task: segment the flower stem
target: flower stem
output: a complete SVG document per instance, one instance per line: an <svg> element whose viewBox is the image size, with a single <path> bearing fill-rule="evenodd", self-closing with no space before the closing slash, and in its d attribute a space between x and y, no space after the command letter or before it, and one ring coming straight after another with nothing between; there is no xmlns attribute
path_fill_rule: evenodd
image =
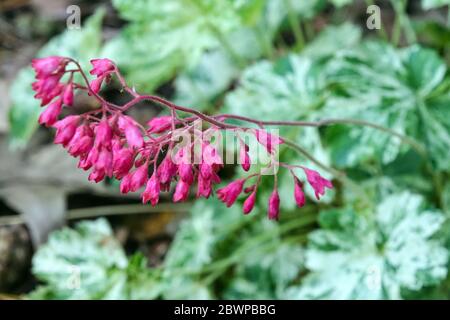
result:
<svg viewBox="0 0 450 320"><path fill-rule="evenodd" d="M391 4L393 7L396 14L396 18L394 26L394 29L392 37L392 41L395 46L399 45L401 33L401 30L403 27L407 41L409 44L416 43L417 39L415 32L412 26L411 22L406 13L406 9L407 1L403 0L390 0Z"/></svg>
<svg viewBox="0 0 450 320"><path fill-rule="evenodd" d="M292 5L291 0L284 0L288 13L288 20L296 41L296 51L300 51L304 48L305 42L305 38L302 30L301 27L299 19L294 10Z"/></svg>

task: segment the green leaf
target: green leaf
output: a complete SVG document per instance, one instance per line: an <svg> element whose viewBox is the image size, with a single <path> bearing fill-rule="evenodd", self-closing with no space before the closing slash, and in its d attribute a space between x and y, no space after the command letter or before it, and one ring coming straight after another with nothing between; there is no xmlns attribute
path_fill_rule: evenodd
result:
<svg viewBox="0 0 450 320"><path fill-rule="evenodd" d="M327 65L328 80L335 89L333 95L328 99L322 113L331 118L353 118L362 119L391 129L420 141L429 149L429 154L437 169L449 169L450 165L442 151L450 147L449 128L445 121L434 116L435 104L446 99L439 90L445 81L446 65L434 51L415 46L398 50L387 44L376 42L365 42L356 49L337 52ZM353 166L377 159L384 164L394 161L397 156L408 148L398 139L384 132L366 127L345 126L345 128L331 128L328 135L331 154L333 155L333 161L343 166Z"/></svg>
<svg viewBox="0 0 450 320"><path fill-rule="evenodd" d="M118 36L106 45L103 54L117 62L127 75L127 79L138 88L144 90L153 90L164 82L170 80L177 72L196 65L203 53L207 50L219 48L228 43L227 36L233 32L246 26L252 24L261 11L261 1L257 0L246 2L221 0L217 1L201 0L171 0L162 2L154 0L142 1L115 0L113 3L120 15L130 23Z"/></svg>
<svg viewBox="0 0 450 320"><path fill-rule="evenodd" d="M146 261L142 256L136 255L128 260L119 242L114 238L111 228L105 219L100 219L93 221L87 221L77 224L74 229L65 228L50 235L48 242L38 250L33 259L33 274L46 284L30 294L32 298L41 299L47 298L58 299L148 299L159 295L158 287L154 278L146 266Z"/></svg>
<svg viewBox="0 0 450 320"><path fill-rule="evenodd" d="M83 67L88 67L89 60L98 56L102 38L101 27L102 19L105 11L101 9L95 14L87 20L81 30L68 30L52 39L37 53L37 57L44 57L53 55L66 56L80 61ZM20 71L12 85L10 94L12 105L9 115L9 120L11 129L10 133L13 146L24 146L37 128L37 122L41 109L37 100L33 98L34 94L30 86L34 80L34 73L30 66Z"/></svg>
<svg viewBox="0 0 450 320"><path fill-rule="evenodd" d="M204 54L197 65L193 68L183 73L176 78L175 83L176 90L175 99L175 104L191 106L199 110L204 110L210 107L211 101L228 88L231 82L238 75L238 69L226 54L221 50L215 50Z"/></svg>
<svg viewBox="0 0 450 320"><path fill-rule="evenodd" d="M378 205L373 215L369 214L357 214L351 209L338 209L321 212L320 223L321 229L313 232L310 236L306 257L306 265L311 271L300 286L293 286L287 293L288 298L319 299L400 299L404 290L416 291L439 284L447 276L448 251L439 240L433 238L445 220L441 212L426 209L422 197L408 192L389 195Z"/></svg>
<svg viewBox="0 0 450 320"><path fill-rule="evenodd" d="M340 50L353 48L360 42L361 36L361 30L355 25L349 23L345 23L340 25L334 25L326 27L303 51L304 54L312 58L326 58L333 55Z"/></svg>
<svg viewBox="0 0 450 320"><path fill-rule="evenodd" d="M225 290L224 294L226 299L278 299L283 297L284 292L289 284L296 278L303 269L304 265L304 251L302 247L297 245L289 244L279 241L274 249L269 251L261 250L257 250L245 256L243 260L236 267L236 273Z"/></svg>
<svg viewBox="0 0 450 320"><path fill-rule="evenodd" d="M330 0L331 3L335 6L339 8L347 5L353 2L353 0Z"/></svg>
<svg viewBox="0 0 450 320"><path fill-rule="evenodd" d="M209 287L197 279L194 272L199 272L204 267L214 261L217 250L218 243L225 237L229 235L227 232L228 228L241 224L245 218L240 211L240 208L236 205L230 208L226 208L218 199L214 198L209 200L201 199L197 200L191 211L189 219L182 222L173 242L165 259L164 266L163 297L167 299L205 299L214 297ZM191 273L184 274L180 272L180 268Z"/></svg>
<svg viewBox="0 0 450 320"><path fill-rule="evenodd" d="M187 71L179 84L179 99L200 103L200 108L212 99L224 89L220 88L209 89L199 97L201 101L191 98L197 91L185 93L187 86L202 86L196 75L202 72L202 66L209 57L203 57L204 52L218 50L226 53L228 59L241 68L248 61L259 57L264 53L270 55L273 40L288 13L286 0L265 0L235 1L221 0L217 1L203 0L169 0L162 3L155 0L145 1L114 0L113 4L123 18L130 22L117 37L108 42L103 51L103 55L113 59L126 74L129 81L138 89L150 91L173 78L177 73ZM292 10L302 17L312 17L327 4L325 0L292 1ZM221 82L228 85L230 81L225 77ZM214 74L207 77L215 78Z"/></svg>
<svg viewBox="0 0 450 320"><path fill-rule="evenodd" d="M444 6L449 5L450 5L450 0L422 0L422 5L423 9L427 10Z"/></svg>

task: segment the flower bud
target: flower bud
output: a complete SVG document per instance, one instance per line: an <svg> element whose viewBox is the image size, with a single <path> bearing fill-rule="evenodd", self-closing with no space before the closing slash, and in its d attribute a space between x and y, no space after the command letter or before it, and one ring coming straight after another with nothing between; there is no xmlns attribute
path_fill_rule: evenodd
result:
<svg viewBox="0 0 450 320"><path fill-rule="evenodd" d="M127 116L120 116L118 120L119 129L123 132L124 132L129 146L133 148L142 148L144 144L144 141L141 132L132 119Z"/></svg>
<svg viewBox="0 0 450 320"><path fill-rule="evenodd" d="M240 162L242 167L244 171L248 171L249 170L251 165L250 158L248 152L248 147L246 144L242 144L240 150Z"/></svg>
<svg viewBox="0 0 450 320"><path fill-rule="evenodd" d="M93 145L93 133L88 125L80 125L76 130L74 135L70 141L67 146L69 154L75 157L88 153L91 149Z"/></svg>
<svg viewBox="0 0 450 320"><path fill-rule="evenodd" d="M156 117L147 122L147 124L149 128L147 131L150 133L161 133L171 128L172 122L172 117L170 116L163 116L159 117Z"/></svg>
<svg viewBox="0 0 450 320"><path fill-rule="evenodd" d="M113 133L107 119L102 119L96 128L95 146L97 147L101 146L110 149L112 144L112 139Z"/></svg>
<svg viewBox="0 0 450 320"><path fill-rule="evenodd" d="M112 168L113 160L112 153L108 149L104 148L103 147L99 154L97 162L95 164L95 169L99 171L103 171L108 177L112 177L113 167Z"/></svg>
<svg viewBox="0 0 450 320"><path fill-rule="evenodd" d="M36 78L44 78L49 76L53 74L61 72L64 68L68 61L66 58L57 56L52 56L44 58L38 58L32 59L31 64L36 73Z"/></svg>
<svg viewBox="0 0 450 320"><path fill-rule="evenodd" d="M177 167L173 162L169 153L162 162L158 168L158 175L162 184L167 184L171 182L172 178L176 175L177 171Z"/></svg>
<svg viewBox="0 0 450 320"><path fill-rule="evenodd" d="M93 68L90 72L90 74L95 75L98 77L102 77L108 75L115 70L115 66L113 62L106 58L102 58L104 59L93 59L90 61L93 66Z"/></svg>
<svg viewBox="0 0 450 320"><path fill-rule="evenodd" d="M145 164L135 170L131 175L130 186L130 191L134 192L138 190L140 188L147 182L148 176L148 168Z"/></svg>
<svg viewBox="0 0 450 320"><path fill-rule="evenodd" d="M175 202L179 202L184 201L188 198L190 185L184 181L180 179L177 184L173 197L173 201Z"/></svg>
<svg viewBox="0 0 450 320"><path fill-rule="evenodd" d="M62 103L61 99L57 99L57 100L50 104L41 114L39 118L39 123L42 125L46 125L47 127L51 126L56 122L59 115L62 109Z"/></svg>
<svg viewBox="0 0 450 320"><path fill-rule="evenodd" d="M103 180L105 176L105 171L101 170L94 169L90 174L88 177L88 180L91 181L95 181L97 183Z"/></svg>
<svg viewBox="0 0 450 320"><path fill-rule="evenodd" d="M294 190L294 196L296 203L299 208L303 207L305 203L305 195L302 188L303 186L302 182L296 177L294 179L294 185L295 183Z"/></svg>
<svg viewBox="0 0 450 320"><path fill-rule="evenodd" d="M239 179L237 180L232 182L225 187L221 188L222 189L217 190L217 197L229 207L236 201L237 197L241 194L245 180L243 179Z"/></svg>
<svg viewBox="0 0 450 320"><path fill-rule="evenodd" d="M280 199L279 196L277 189L275 188L272 193L269 199L268 206L268 218L271 220L278 220L279 216Z"/></svg>
<svg viewBox="0 0 450 320"><path fill-rule="evenodd" d="M263 145L266 149L268 153L273 154L276 146L284 143L283 139L275 135L268 133L266 130L262 129L256 129L254 133L259 143Z"/></svg>
<svg viewBox="0 0 450 320"><path fill-rule="evenodd" d="M120 179L124 176L129 172L133 165L133 153L130 149L126 148L122 148L124 149L117 150L113 152L113 171L116 177L116 178Z"/></svg>
<svg viewBox="0 0 450 320"><path fill-rule="evenodd" d="M200 197L209 198L212 192L212 183L211 179L207 179L205 178L200 174L199 174L197 179L198 181L198 187L196 197L198 198Z"/></svg>
<svg viewBox="0 0 450 320"><path fill-rule="evenodd" d="M79 116L68 116L64 118L65 119L59 121L54 124L54 126L57 130L54 141L55 144L61 144L65 146L70 142L74 135L77 129L77 126L79 122L80 118Z"/></svg>
<svg viewBox="0 0 450 320"><path fill-rule="evenodd" d="M333 188L332 182L324 178L316 171L305 168L303 168L304 171L306 175L308 183L309 183L314 190L315 191L315 195L318 200L320 199L320 196L324 195L325 191L325 188L329 188L329 189Z"/></svg>
<svg viewBox="0 0 450 320"><path fill-rule="evenodd" d="M243 210L244 214L249 214L253 209L255 204L256 196L256 190L252 192L245 201L243 205Z"/></svg>
<svg viewBox="0 0 450 320"><path fill-rule="evenodd" d="M68 106L72 106L73 104L74 94L73 87L73 83L71 82L65 87L63 95L63 104L67 105Z"/></svg>
<svg viewBox="0 0 450 320"><path fill-rule="evenodd" d="M131 173L129 174L124 176L121 181L120 186L120 192L125 194L129 192L130 191L130 187L131 179L132 174Z"/></svg>
<svg viewBox="0 0 450 320"><path fill-rule="evenodd" d="M150 200L151 205L154 206L158 203L159 199L160 189L160 182L155 172L150 179L148 181L144 192L141 194L142 200L144 204L149 202Z"/></svg>

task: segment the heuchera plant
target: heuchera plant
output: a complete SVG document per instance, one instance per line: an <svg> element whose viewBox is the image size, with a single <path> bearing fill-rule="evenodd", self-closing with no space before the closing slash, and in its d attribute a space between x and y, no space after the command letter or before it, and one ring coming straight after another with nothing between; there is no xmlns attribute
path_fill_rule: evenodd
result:
<svg viewBox="0 0 450 320"><path fill-rule="evenodd" d="M176 105L169 101L154 95L141 95L128 86L115 64L110 59L95 59L90 61L93 67L90 74L96 77L90 82L78 62L70 58L55 56L45 58L32 60L37 80L32 85L36 98L41 100L41 106L46 107L39 117L39 123L48 127L56 127L55 144L62 144L72 156L80 158L78 167L84 170L91 170L89 180L99 182L107 177L119 179L121 193L135 192L145 187L141 195L143 203L150 203L154 206L158 203L161 192L170 190L172 184L176 184L172 201L179 202L187 200L192 186L197 182L196 197L208 198L212 195L215 185L220 183L218 172L224 167L224 162L215 144L210 141L211 134L226 130L235 136L239 142L239 161L244 171L249 171L253 164L249 152L249 148L240 135L243 131L252 134L260 145L264 147L271 160L267 168L276 166L288 170L292 175L294 183L294 198L299 208L305 204L304 183L294 174L294 169L303 169L307 181L313 189L318 200L325 192L325 188L332 188L332 183L317 172L300 165L293 165L278 161L274 156L278 146L285 143L285 139L268 131L264 126L271 125L300 125L300 123L260 121L235 115L225 114L210 116L196 110ZM278 219L280 203L277 185L277 170L273 175L269 176L262 173L252 173L236 180L216 191L217 197L230 208L242 193L248 194L243 206L244 215L250 213L255 205L258 187L263 177L272 177L274 181L274 189L268 200L268 219ZM143 100L154 101L168 108L171 115L152 118L143 126L124 112ZM101 108L78 115L68 115L59 120L63 107L72 107L76 91L82 91L94 97L100 104ZM121 106L106 101L99 93L103 84L108 84L116 76L124 91L131 95L131 101ZM228 123L229 119L258 125L258 129ZM190 135L189 143L179 143L176 138L182 135ZM79 72L85 83L76 83L73 76ZM199 156L195 160L196 146L200 146ZM179 112L190 115L181 118ZM208 125L198 125L203 122Z"/></svg>

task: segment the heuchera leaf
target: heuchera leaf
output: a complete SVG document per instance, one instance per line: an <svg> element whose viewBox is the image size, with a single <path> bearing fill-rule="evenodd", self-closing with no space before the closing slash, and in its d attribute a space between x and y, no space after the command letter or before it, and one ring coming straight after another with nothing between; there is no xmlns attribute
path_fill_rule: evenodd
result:
<svg viewBox="0 0 450 320"><path fill-rule="evenodd" d="M257 0L246 2L221 0L217 1L199 0L188 1L184 0L170 0L162 2L154 0L146 1L139 1L114 0L113 3L120 15L130 23L118 36L110 41L104 49L103 54L112 59L123 69L131 83L140 89L151 90L157 87L174 76L177 72L196 65L204 51L221 47L230 33L253 23L256 17L260 15L262 4L262 0Z"/></svg>
<svg viewBox="0 0 450 320"><path fill-rule="evenodd" d="M166 269L163 293L164 298L171 299L201 299L212 298L213 296L209 288L196 281L194 277L175 271L180 268L192 271L198 271L213 261L217 248L217 244L221 239L221 235L226 234L223 229L244 218L239 209L236 205L230 208L225 209L221 202L212 198L205 200L198 199L191 210L191 217L182 223L171 246L164 263L165 271Z"/></svg>
<svg viewBox="0 0 450 320"><path fill-rule="evenodd" d="M248 254L236 267L236 273L225 290L224 295L226 299L280 299L284 297L284 293L289 284L295 279L304 268L304 249L298 245L285 243L279 241L273 250L256 250L252 254ZM270 229L265 231L270 233Z"/></svg>
<svg viewBox="0 0 450 320"><path fill-rule="evenodd" d="M304 280L300 286L292 287L287 294L288 298L320 299L401 299L403 289L415 291L438 284L447 276L448 251L439 240L432 238L442 225L445 219L441 212L424 209L423 197L407 192L389 195L377 207L373 215L357 214L351 209L338 209L321 212L320 221L321 229L313 232L310 236L306 257L306 267L312 271Z"/></svg>
<svg viewBox="0 0 450 320"><path fill-rule="evenodd" d="M427 10L444 6L449 5L450 5L450 0L422 0L422 7L426 10Z"/></svg>
<svg viewBox="0 0 450 320"><path fill-rule="evenodd" d="M450 146L449 127L445 117L440 117L437 113L446 111L449 104L448 95L438 90L445 83L446 65L434 51L416 46L398 50L387 44L376 42L364 42L357 49L338 51L326 67L330 84L338 88L327 101L323 111L328 117L349 118L359 118L391 129L397 132L414 138L426 146L435 167L442 170L450 168L445 152ZM347 126L343 129L331 128L332 133L327 135L333 160L340 166L352 166L376 159L385 164L392 162L405 148L397 137L366 127Z"/></svg>
<svg viewBox="0 0 450 320"><path fill-rule="evenodd" d="M150 299L159 295L158 287L146 265L145 259L138 254L128 260L119 242L114 238L111 228L105 219L99 219L94 221L87 221L77 224L74 229L66 228L51 234L47 244L41 247L33 259L33 273L46 284L42 286L30 294L32 298L41 299Z"/></svg>

